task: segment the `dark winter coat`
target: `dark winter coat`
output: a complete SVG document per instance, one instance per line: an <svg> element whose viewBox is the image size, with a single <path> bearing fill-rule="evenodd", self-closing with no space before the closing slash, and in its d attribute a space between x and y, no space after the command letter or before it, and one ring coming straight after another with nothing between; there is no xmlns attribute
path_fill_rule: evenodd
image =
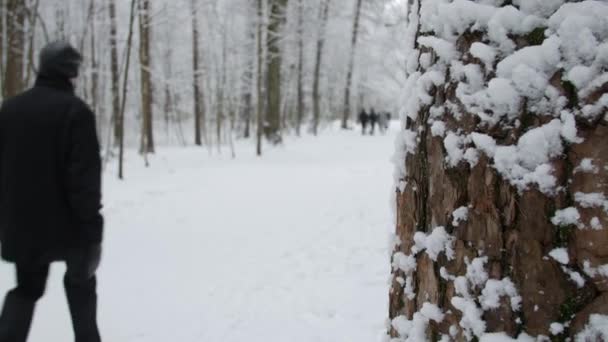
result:
<svg viewBox="0 0 608 342"><path fill-rule="evenodd" d="M4 102L0 111L0 246L2 258L12 262L33 262L62 260L71 248L100 244L102 239L103 219L100 213L101 205L101 171L100 150L96 132L94 114L84 102L74 95L74 88L69 79L77 75L78 64L73 51L61 46L59 51L43 51L39 76L33 88Z"/></svg>

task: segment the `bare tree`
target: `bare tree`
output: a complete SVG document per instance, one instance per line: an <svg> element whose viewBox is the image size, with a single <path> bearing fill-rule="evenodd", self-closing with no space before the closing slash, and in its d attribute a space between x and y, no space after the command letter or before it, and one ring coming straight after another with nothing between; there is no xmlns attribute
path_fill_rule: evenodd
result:
<svg viewBox="0 0 608 342"><path fill-rule="evenodd" d="M14 96L21 92L24 87L24 52L25 34L24 30L26 9L25 0L8 0L7 7L7 44L6 67L5 85L4 96L6 98Z"/></svg>
<svg viewBox="0 0 608 342"><path fill-rule="evenodd" d="M304 94L303 90L304 56L304 25L303 2L302 0L298 0L298 24L297 32L298 50L297 82L297 97L296 120L296 133L299 137L300 134L301 126L304 114Z"/></svg>
<svg viewBox="0 0 608 342"><path fill-rule="evenodd" d="M140 45L139 49L140 65L141 87L142 128L140 150L141 154L154 153L155 148L154 145L153 122L153 90L151 81L150 40L150 5L149 0L139 0L139 29L140 37L139 41Z"/></svg>
<svg viewBox="0 0 608 342"><path fill-rule="evenodd" d="M353 24L351 46L351 53L350 55L347 73L347 77L344 95L344 103L342 123L342 128L347 130L348 126L348 121L351 115L351 91L353 74L354 64L357 48L357 39L358 35L362 4L362 0L357 0L356 4L354 21Z"/></svg>
<svg viewBox="0 0 608 342"><path fill-rule="evenodd" d="M118 176L120 180L124 179L124 161L125 139L125 119L126 101L128 89L127 85L128 79L131 55L131 49L134 23L136 14L135 12L137 0L132 0L131 5L130 15L128 36L126 50L126 61L123 79L123 85L122 102L118 119L119 137L119 170Z"/></svg>
<svg viewBox="0 0 608 342"><path fill-rule="evenodd" d="M263 86L264 70L264 60L263 29L264 21L263 0L257 0L257 18L258 22L257 27L257 60L258 64L257 85L257 137L256 152L258 156L262 156L262 142L264 122L264 99L265 99Z"/></svg>
<svg viewBox="0 0 608 342"><path fill-rule="evenodd" d="M325 31L329 12L330 0L321 0L322 4L320 9L321 13L320 17L321 22L317 39L316 52L315 66L313 80L313 114L312 131L314 135L318 135L318 129L320 118L320 74L322 63L323 51L325 43Z"/></svg>
<svg viewBox="0 0 608 342"><path fill-rule="evenodd" d="M270 20L268 28L267 49L268 47L268 87L267 91L268 101L268 108L264 125L264 132L266 137L271 143L276 144L282 142L281 133L281 80L281 70L282 62L280 44L280 30L285 19L284 10L287 4L287 0L270 0Z"/></svg>
<svg viewBox="0 0 608 342"><path fill-rule="evenodd" d="M110 25L110 42L111 76L112 111L112 121L114 124L114 140L116 145L119 145L120 135L120 127L119 118L121 109L120 102L119 68L117 38L117 24L115 0L109 0L108 4Z"/></svg>
<svg viewBox="0 0 608 342"><path fill-rule="evenodd" d="M205 123L204 102L202 89L200 83L200 77L201 73L200 66L199 35L199 28L197 16L198 10L196 0L191 0L191 10L192 14L191 18L192 22L193 41L192 45L193 55L193 73L194 77L193 82L194 110L195 145L202 146L202 136L201 131L205 132Z"/></svg>

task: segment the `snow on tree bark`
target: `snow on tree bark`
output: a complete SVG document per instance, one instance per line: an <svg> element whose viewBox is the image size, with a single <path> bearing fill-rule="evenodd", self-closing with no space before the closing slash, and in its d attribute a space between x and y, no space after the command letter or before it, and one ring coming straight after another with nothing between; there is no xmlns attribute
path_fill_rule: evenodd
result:
<svg viewBox="0 0 608 342"><path fill-rule="evenodd" d="M396 167L396 243L393 259L393 277L390 295L390 336L398 341L438 340L443 337L457 341L489 338L498 334L503 337L550 336L561 338L575 335L594 324L589 320L592 314L608 315L608 188L608 161L606 108L608 104L606 68L608 23L600 18L608 13L608 5L597 1L570 3L563 1L494 1L503 5L488 5L488 1L414 1L411 5L409 40L412 49L408 62L408 81L402 117L403 131L397 140ZM588 50L575 47L583 38L591 43ZM441 312L442 316L428 314L429 305ZM463 207L468 209L466 217L454 218ZM449 237L436 233L438 228L448 233ZM554 258L549 255L563 255L567 258Z"/></svg>

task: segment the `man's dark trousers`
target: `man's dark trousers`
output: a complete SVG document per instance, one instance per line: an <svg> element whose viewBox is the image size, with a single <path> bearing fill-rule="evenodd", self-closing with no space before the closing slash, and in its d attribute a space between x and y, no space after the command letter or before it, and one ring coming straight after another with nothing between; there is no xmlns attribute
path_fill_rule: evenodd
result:
<svg viewBox="0 0 608 342"><path fill-rule="evenodd" d="M96 318L97 306L96 281L95 272L99 264L101 252L101 248L96 246L69 252L66 258L67 269L64 279L64 285L73 326L76 342L101 342ZM29 331L36 303L44 294L50 265L46 263L34 264L16 264L17 280L17 287L7 294L0 318L0 342L26 342Z"/></svg>

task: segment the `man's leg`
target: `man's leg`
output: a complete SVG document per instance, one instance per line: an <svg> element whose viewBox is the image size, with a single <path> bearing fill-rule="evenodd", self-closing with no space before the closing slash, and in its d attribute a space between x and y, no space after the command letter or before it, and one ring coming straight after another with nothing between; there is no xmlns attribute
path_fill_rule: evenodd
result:
<svg viewBox="0 0 608 342"><path fill-rule="evenodd" d="M101 246L92 246L84 249L77 250L70 253L67 259L67 270L64 280L64 284L72 321L76 342L100 342L101 340L97 324L97 305L96 282L95 273L99 265L101 254Z"/></svg>
<svg viewBox="0 0 608 342"><path fill-rule="evenodd" d="M43 296L45 290L49 269L49 264L47 264L33 266L25 265L16 265L17 279L17 287L9 292L5 299L4 305L0 319L0 342L26 342L29 332L36 302Z"/></svg>

